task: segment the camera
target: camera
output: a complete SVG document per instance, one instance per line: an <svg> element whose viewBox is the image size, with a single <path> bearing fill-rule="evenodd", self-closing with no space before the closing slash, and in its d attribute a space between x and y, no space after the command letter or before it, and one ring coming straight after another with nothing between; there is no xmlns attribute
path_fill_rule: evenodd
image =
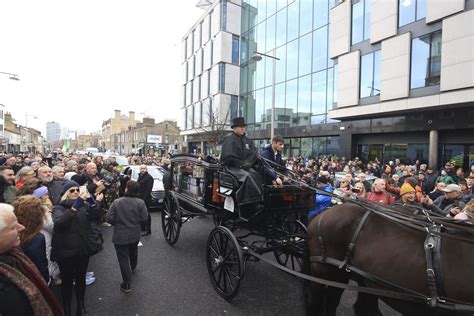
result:
<svg viewBox="0 0 474 316"><path fill-rule="evenodd" d="M351 190L353 190L351 191L355 193L359 193L362 191L358 188L353 187Z"/></svg>

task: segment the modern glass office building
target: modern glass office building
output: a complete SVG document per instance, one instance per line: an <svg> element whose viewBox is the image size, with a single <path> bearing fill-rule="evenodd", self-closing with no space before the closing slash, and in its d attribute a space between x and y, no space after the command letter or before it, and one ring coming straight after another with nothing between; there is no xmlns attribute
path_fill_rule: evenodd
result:
<svg viewBox="0 0 474 316"><path fill-rule="evenodd" d="M229 118L236 115L244 116L249 124L248 133L260 147L269 142L272 116L272 92L274 86L275 96L274 110L275 132L286 138L285 155L319 156L330 154L349 157L358 156L365 160L377 158L386 161L396 158L409 161L420 159L436 166L449 159L455 159L459 166L467 167L472 162L474 154L474 81L474 12L474 0L383 0L258 0L226 1L214 1L215 6L230 4L239 6L240 28L231 38L239 43L239 76L238 103L234 95ZM254 51L278 58L273 85L273 59L268 56L257 62L252 58ZM227 71L221 80L236 80L227 76Z"/></svg>
<svg viewBox="0 0 474 316"><path fill-rule="evenodd" d="M267 57L258 62L253 60L252 56L255 51L276 57L275 92L275 127L279 133L284 134L285 129L325 124L332 121L326 114L332 109L336 95L334 87L334 79L337 68L328 56L329 12L335 1L326 0L306 1L270 1L248 0L242 2L242 30L240 86L240 114L247 119L249 132L254 131L269 130L271 126L273 75L273 59ZM339 147L338 136L332 137L314 135L310 137L297 137L288 139L286 155L315 155L319 153L337 154ZM261 139L260 144L268 143L268 139Z"/></svg>

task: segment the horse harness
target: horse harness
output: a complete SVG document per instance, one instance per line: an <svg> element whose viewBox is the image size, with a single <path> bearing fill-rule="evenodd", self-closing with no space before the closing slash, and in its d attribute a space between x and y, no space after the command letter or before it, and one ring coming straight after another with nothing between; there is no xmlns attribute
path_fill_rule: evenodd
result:
<svg viewBox="0 0 474 316"><path fill-rule="evenodd" d="M425 255L427 266L426 270L429 295L426 300L430 307L434 308L438 306L447 308L442 305L446 304L445 295L445 290L444 281L441 264L441 238L439 234L443 225L437 225L431 219L428 213L424 212L432 226L425 227L427 234L424 244ZM405 292L411 296L421 294L414 291L399 286L376 276L368 273L352 265L351 261L356 243L359 235L369 216L373 212L367 209L359 221L348 246L343 260L327 257L325 245L321 230L321 223L324 217L325 213L324 211L319 218L318 225L319 236L317 237L320 245L321 256L310 256L310 262L328 264L343 269L343 268L348 272L352 272L374 283L392 290ZM382 296L387 291L383 290L378 290Z"/></svg>

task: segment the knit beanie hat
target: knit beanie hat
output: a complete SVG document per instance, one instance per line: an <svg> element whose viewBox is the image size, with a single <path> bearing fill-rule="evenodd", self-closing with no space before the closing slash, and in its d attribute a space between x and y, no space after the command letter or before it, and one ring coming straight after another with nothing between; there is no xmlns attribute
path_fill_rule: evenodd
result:
<svg viewBox="0 0 474 316"><path fill-rule="evenodd" d="M411 192L416 193L416 190L408 183L404 183L401 187L400 192L400 196L405 195L403 194L409 193Z"/></svg>
<svg viewBox="0 0 474 316"><path fill-rule="evenodd" d="M33 191L32 195L38 198L40 198L44 196L44 195L48 195L48 191L47 187L43 186L40 186L40 187Z"/></svg>
<svg viewBox="0 0 474 316"><path fill-rule="evenodd" d="M70 180L63 182L63 186L61 196L65 194L68 190L74 187L80 187L80 186L77 182Z"/></svg>

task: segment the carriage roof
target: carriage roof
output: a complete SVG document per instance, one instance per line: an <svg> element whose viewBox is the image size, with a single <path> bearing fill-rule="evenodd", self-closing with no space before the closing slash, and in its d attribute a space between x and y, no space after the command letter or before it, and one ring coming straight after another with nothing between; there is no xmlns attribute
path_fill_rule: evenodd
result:
<svg viewBox="0 0 474 316"><path fill-rule="evenodd" d="M178 154L180 155L176 155L171 158L171 162L172 164L178 162L193 162L202 166L209 169L217 169L219 166L218 160L213 158L208 158L202 159L202 157L190 154ZM208 160L212 159L214 161L206 161L206 159Z"/></svg>

